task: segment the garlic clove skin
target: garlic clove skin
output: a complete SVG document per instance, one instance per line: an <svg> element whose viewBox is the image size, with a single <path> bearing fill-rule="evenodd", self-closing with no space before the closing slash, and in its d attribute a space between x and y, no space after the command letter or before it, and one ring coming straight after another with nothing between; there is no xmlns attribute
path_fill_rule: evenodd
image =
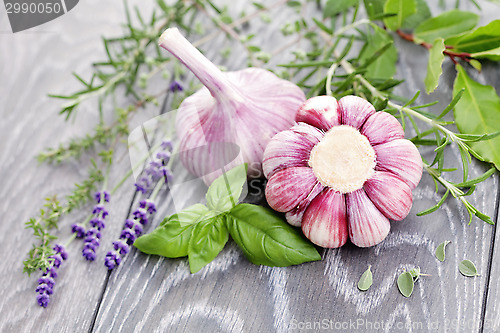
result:
<svg viewBox="0 0 500 333"><path fill-rule="evenodd" d="M417 148L411 141L404 139L397 139L373 147L377 157L377 161L376 170L387 171L394 173L409 186L411 190L415 189L421 178L423 170L423 165L422 160Z"/></svg>
<svg viewBox="0 0 500 333"><path fill-rule="evenodd" d="M327 187L312 201L306 210L303 217L302 228L304 235L316 245L327 248L338 248L345 244L348 238L348 230L346 212L346 207L344 195Z"/></svg>
<svg viewBox="0 0 500 333"><path fill-rule="evenodd" d="M347 217L348 221L349 237L352 243L359 247L368 247L376 245L386 238L390 229L390 225L389 221L377 208L368 197L363 188L346 195Z"/></svg>
<svg viewBox="0 0 500 333"><path fill-rule="evenodd" d="M310 167L292 167L280 171L276 173L268 180L265 191L266 198L270 207L279 212L287 212L298 206L300 202L304 200L311 191L317 182L316 178Z"/></svg>
<svg viewBox="0 0 500 333"><path fill-rule="evenodd" d="M313 199L322 192L325 187L318 181L315 185L310 193L300 202L298 206L291 210L285 213L286 221L293 226L300 227L302 223L303 216L306 210Z"/></svg>
<svg viewBox="0 0 500 333"><path fill-rule="evenodd" d="M226 163L225 170L244 162L249 165L248 172L249 177L260 177L262 173L262 163L265 147L274 135L293 126L296 112L306 99L301 89L293 83L279 78L271 72L257 68L249 68L234 72L222 72L181 35L177 28L169 28L160 37L159 44L177 58L202 82L205 87L184 100L177 111L176 128L180 143L179 148L181 161L190 172L199 177L203 177L204 182L208 185L224 172L218 165ZM223 143L233 143L240 147L240 153L234 160L228 160L233 151L225 151L226 147ZM195 149L204 146L208 149ZM215 161L220 157L224 161Z"/></svg>
<svg viewBox="0 0 500 333"><path fill-rule="evenodd" d="M340 111L341 116L342 124L351 126L359 130L367 119L376 112L376 111L372 104L362 98L355 96L350 95L342 97L338 102L338 106Z"/></svg>
<svg viewBox="0 0 500 333"><path fill-rule="evenodd" d="M395 117L385 112L376 112L369 117L366 121L362 127L360 132L368 138L369 142L373 145L375 145L391 141L397 139L404 139L404 131L401 125Z"/></svg>
<svg viewBox="0 0 500 333"><path fill-rule="evenodd" d="M380 171L376 171L372 177L367 180L364 186L365 192L377 208L389 219L397 221L404 219L409 214L412 204L412 192L407 184L396 176L388 172Z"/></svg>
<svg viewBox="0 0 500 333"><path fill-rule="evenodd" d="M328 96L317 96L309 99L303 104L297 112L296 117L296 122L303 122L325 131L327 131L334 126L340 125L341 121L341 115L340 115L337 101L334 97Z"/></svg>
<svg viewBox="0 0 500 333"><path fill-rule="evenodd" d="M323 134L316 128L304 123L293 126L290 130L283 131L275 135L268 144L264 152L263 163L263 168L264 176L268 179L278 171L285 168L301 166L307 167L311 149L320 141Z"/></svg>

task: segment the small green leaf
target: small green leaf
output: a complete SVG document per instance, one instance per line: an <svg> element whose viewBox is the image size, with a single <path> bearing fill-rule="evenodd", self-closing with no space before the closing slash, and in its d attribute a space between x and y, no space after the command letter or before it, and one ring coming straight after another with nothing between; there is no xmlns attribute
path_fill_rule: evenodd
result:
<svg viewBox="0 0 500 333"><path fill-rule="evenodd" d="M364 0L364 3L366 11L370 20L375 20L381 16L383 14L384 10L384 6L385 0Z"/></svg>
<svg viewBox="0 0 500 333"><path fill-rule="evenodd" d="M431 43L437 38L446 38L458 35L471 29L476 26L479 18L477 14L458 10L451 10L440 15L429 19L421 23L415 30L415 36L420 40Z"/></svg>
<svg viewBox="0 0 500 333"><path fill-rule="evenodd" d="M227 242L229 237L229 233L225 225L223 216L219 215L208 220L197 224L193 227L192 233L188 247L188 257L191 273L195 273L216 258Z"/></svg>
<svg viewBox="0 0 500 333"><path fill-rule="evenodd" d="M493 133L500 129L500 99L492 86L483 85L471 79L461 65L456 65L458 73L454 83L453 94L465 87L462 97L455 106L454 113L457 127L461 133L484 135ZM489 140L468 143L481 160L493 163L498 170L500 167L500 136Z"/></svg>
<svg viewBox="0 0 500 333"><path fill-rule="evenodd" d="M371 286L373 282L373 276L371 270L370 271L371 266L369 266L367 270L363 273L358 282L358 286L357 284L359 290L364 291L368 290Z"/></svg>
<svg viewBox="0 0 500 333"><path fill-rule="evenodd" d="M452 242L448 241L442 242L444 243L439 244L435 251L435 255L438 260L442 262L444 262L445 258L445 249L448 244Z"/></svg>
<svg viewBox="0 0 500 333"><path fill-rule="evenodd" d="M446 39L446 45L453 46L454 50L464 52L471 53L471 56L475 58L488 58L495 61L500 60L500 20L495 20L484 26L480 27L470 32L465 33L459 36Z"/></svg>
<svg viewBox="0 0 500 333"><path fill-rule="evenodd" d="M418 267L411 269L409 272L412 277L414 280L414 282L418 279L421 274L420 269L421 268Z"/></svg>
<svg viewBox="0 0 500 333"><path fill-rule="evenodd" d="M359 3L359 0L328 0L325 7L323 14L324 14L324 17L332 17L338 14L343 12Z"/></svg>
<svg viewBox="0 0 500 333"><path fill-rule="evenodd" d="M416 12L416 4L415 0L386 0L384 7L384 13L397 14L394 16L384 18L384 23L388 29L394 31L402 27L405 19Z"/></svg>
<svg viewBox="0 0 500 333"><path fill-rule="evenodd" d="M177 213L168 218L166 222L165 222L150 233L140 237L134 242L134 246L144 253L158 255L170 258L182 257L187 255L189 242L193 227L197 224L181 224L177 218Z"/></svg>
<svg viewBox="0 0 500 333"><path fill-rule="evenodd" d="M414 281L412 276L409 272L405 272L398 276L397 282L398 288L402 295L406 297L410 297L413 291L414 287Z"/></svg>
<svg viewBox="0 0 500 333"><path fill-rule="evenodd" d="M439 78L442 73L442 64L445 58L443 52L445 49L444 41L443 38L437 38L434 42L432 47L429 52L429 58L427 68L427 74L424 80L425 85L427 94L433 92L437 87L439 82Z"/></svg>
<svg viewBox="0 0 500 333"><path fill-rule="evenodd" d="M426 0L416 0L416 9L415 13L409 16L405 19L403 23L402 28L407 29L412 29L416 28L419 24L425 20L426 20L432 16L432 15L428 6Z"/></svg>
<svg viewBox="0 0 500 333"><path fill-rule="evenodd" d="M396 71L396 64L398 56L398 53L394 45L390 45L385 51L385 52L376 59L369 65L367 66L365 75L367 78L384 79L391 79ZM366 42L361 51L360 50L359 61L362 63L371 58L375 52L379 51L383 46L393 42L393 38L384 30L376 26L373 27L373 32L366 35Z"/></svg>
<svg viewBox="0 0 500 333"><path fill-rule="evenodd" d="M248 260L257 265L277 266L281 267L300 264L306 262L320 260L321 257L314 246L308 241L294 228L277 216L270 210L261 206L242 203L233 208L228 214L226 220L227 226L233 239L243 251Z"/></svg>
<svg viewBox="0 0 500 333"><path fill-rule="evenodd" d="M210 186L206 194L207 206L212 210L219 212L224 212L228 211L236 205L242 192L243 187L246 182L247 176L247 168L246 164L242 164L237 166L226 172L216 179Z"/></svg>
<svg viewBox="0 0 500 333"><path fill-rule="evenodd" d="M475 266L470 260L463 260L459 265L459 271L465 276L470 277L477 276L479 275Z"/></svg>

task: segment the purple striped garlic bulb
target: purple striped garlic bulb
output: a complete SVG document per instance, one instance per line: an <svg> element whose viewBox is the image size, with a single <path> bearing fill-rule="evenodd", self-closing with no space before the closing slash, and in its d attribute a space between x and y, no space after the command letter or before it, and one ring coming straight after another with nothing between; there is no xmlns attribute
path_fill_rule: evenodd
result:
<svg viewBox="0 0 500 333"><path fill-rule="evenodd" d="M285 212L288 223L301 227L305 236L317 245L328 248L336 248L345 244L348 238L359 247L373 246L385 239L390 229L389 220L401 220L407 216L412 205L412 191L417 185L422 175L422 162L420 154L413 143L405 139L403 129L395 117L385 112L376 112L373 106L364 99L354 96L345 96L338 101L330 96L318 96L307 100L298 111L296 117L297 125L274 136L264 152L263 170L268 182L266 188L266 197L270 206L277 211Z"/></svg>
<svg viewBox="0 0 500 333"><path fill-rule="evenodd" d="M249 68L233 72L222 72L181 35L177 28L169 28L160 37L159 44L177 58L200 80L204 87L184 100L177 111L176 128L180 143L180 158L185 167L193 174L202 178L207 185L222 174L224 168L228 170L243 163L248 163L249 177L261 177L263 154L267 144L276 133L289 128L294 124L295 114L305 100L305 96L301 89L293 83L279 78L269 71L258 68Z"/></svg>

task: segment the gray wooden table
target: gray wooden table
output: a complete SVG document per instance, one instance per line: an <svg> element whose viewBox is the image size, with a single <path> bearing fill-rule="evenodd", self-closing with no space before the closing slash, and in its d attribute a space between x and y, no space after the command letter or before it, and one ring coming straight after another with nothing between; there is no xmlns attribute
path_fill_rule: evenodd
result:
<svg viewBox="0 0 500 333"><path fill-rule="evenodd" d="M467 211L451 198L435 213L420 218L414 215L437 202L431 178L425 174L414 194L414 206L407 219L392 224L392 231L384 242L372 248L362 249L349 245L338 249L322 251L323 261L285 268L258 267L250 264L233 242L229 243L216 260L196 274L190 274L186 259L165 259L132 251L117 270L110 273L102 264L107 247L99 251L97 262L89 263L81 258L81 245L73 243L68 248L70 258L61 269L50 306L43 310L35 301L36 276L22 275L22 260L34 240L24 224L43 203L43 198L54 193L69 193L73 184L85 176L85 166L78 161L59 166L37 165L35 157L38 152L73 136L85 134L95 124L98 113L94 102L82 105L76 121L67 124L57 113L60 102L46 97L47 93L70 93L79 85L70 76L71 72L88 73L91 61L101 60L104 55L100 40L100 35L113 36L119 34L124 15L121 1L87 0L57 20L22 33L10 34L5 11L0 9L0 239L2 266L0 272L0 331L5 332L120 332L275 332L328 330L344 332L500 332L500 230L477 219L467 226ZM407 79L399 91L400 95L411 96L418 89L423 90L423 68L428 53L422 48L398 40L400 52L397 76ZM127 211L133 203L132 178L112 198L108 226L101 242L108 245L117 238ZM498 221L499 180L498 173L479 186L470 200L478 208ZM405 298L399 293L395 282L399 273L415 266L430 275L420 279L411 298ZM421 103L437 99L445 103L450 99L454 74L452 63L446 62L439 91L431 96L421 96ZM500 89L499 67L489 64L477 78ZM371 264L375 282L369 291L362 293L356 287L358 277ZM474 261L481 276L467 279L458 272L458 264L463 258ZM59 234L63 240L70 236L69 224L84 218L87 213L83 210L64 219ZM162 195L160 209L152 224L157 225L162 217L173 212L170 195ZM224 63L211 48L207 53L218 63L235 70L244 66L243 60L236 57ZM444 264L434 258L434 248L444 240L451 240ZM482 24L497 18L500 8L485 1ZM125 157L115 168L110 182L114 184L131 165ZM157 115L159 109L152 107L144 110L135 121L134 127ZM488 168L475 160L470 171L471 177L478 176ZM287 16L278 9L271 13L277 25L286 22ZM272 40L268 28L260 28L256 19L260 41ZM453 149L448 157L449 163L460 164L459 153ZM213 44L224 46L224 38L219 38ZM127 154L126 148L121 148L120 154Z"/></svg>

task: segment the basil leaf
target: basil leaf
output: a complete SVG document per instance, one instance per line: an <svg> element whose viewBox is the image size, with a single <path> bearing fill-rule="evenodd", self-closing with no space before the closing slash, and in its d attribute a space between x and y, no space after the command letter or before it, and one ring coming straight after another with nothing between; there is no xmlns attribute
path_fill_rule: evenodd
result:
<svg viewBox="0 0 500 333"><path fill-rule="evenodd" d="M220 252L228 241L229 235L228 231L224 223L224 219L223 215L219 215L210 219L197 224L193 227L191 236L188 247L188 257L191 273L195 273L213 260Z"/></svg>
<svg viewBox="0 0 500 333"><path fill-rule="evenodd" d="M438 16L429 19L421 23L415 30L415 36L420 40L431 43L437 38L446 38L458 35L471 29L477 25L479 17L474 13L457 10L451 10Z"/></svg>
<svg viewBox="0 0 500 333"><path fill-rule="evenodd" d="M483 85L471 79L461 65L456 65L458 73L454 83L453 93L455 94L463 88L465 88L463 95L454 108L454 114L457 127L461 133L474 134L482 135L496 132L500 127L500 99L492 86ZM481 160L494 163L495 167L500 170L500 137L496 137L488 140L468 143Z"/></svg>
<svg viewBox="0 0 500 333"><path fill-rule="evenodd" d="M238 200L242 192L243 186L245 185L247 177L247 168L246 164L242 164L237 166L226 172L219 177L210 185L206 195L207 205L209 209L219 212L224 212L228 211L236 205L238 204Z"/></svg>
<svg viewBox="0 0 500 333"><path fill-rule="evenodd" d="M446 45L450 45L457 51L459 51L471 53L471 56L475 58L488 58L495 61L500 60L500 20L495 20L484 26L478 28L471 32L466 33L462 35L450 38L446 40Z"/></svg>
<svg viewBox="0 0 500 333"><path fill-rule="evenodd" d="M432 15L428 6L426 0L416 0L416 9L415 13L407 17L403 22L402 28L407 29L412 29L416 28L419 24L425 20L426 20L432 16Z"/></svg>
<svg viewBox="0 0 500 333"><path fill-rule="evenodd" d="M436 258L442 262L444 262L445 258L445 249L448 244L452 242L448 241L442 242L444 243L439 244L435 251L435 254Z"/></svg>
<svg viewBox="0 0 500 333"><path fill-rule="evenodd" d="M439 78L442 73L442 64L445 58L443 52L445 50L445 46L443 38L437 38L434 42L432 47L429 52L429 58L427 68L427 74L424 80L427 95L432 92L437 88L439 82Z"/></svg>
<svg viewBox="0 0 500 333"><path fill-rule="evenodd" d="M384 79L388 79L392 78L396 71L396 65L398 53L394 45L391 45L385 52L365 68L367 69L365 76L369 78ZM373 32L366 35L366 42L365 44L360 52L359 61L362 63L369 59L386 44L393 42L393 38L384 30L376 26L373 27Z"/></svg>
<svg viewBox="0 0 500 333"><path fill-rule="evenodd" d="M210 218L217 215L217 213L210 210L202 204L196 204L184 209L180 212L175 214L170 217L163 220L160 225L167 223L171 220L169 219L174 219L178 221L181 225L186 224L193 224Z"/></svg>
<svg viewBox="0 0 500 333"><path fill-rule="evenodd" d="M388 29L394 31L402 27L404 20L409 16L416 12L416 5L415 0L386 0L384 7L384 13L397 14L394 16L384 18L384 23Z"/></svg>
<svg viewBox="0 0 500 333"><path fill-rule="evenodd" d="M364 291L368 290L371 286L373 282L373 276L371 270L370 271L371 266L369 266L367 270L363 273L358 282L358 286L357 284L359 290Z"/></svg>
<svg viewBox="0 0 500 333"><path fill-rule="evenodd" d="M459 271L465 276L470 277L477 276L479 275L475 266L470 260L463 260L459 265Z"/></svg>
<svg viewBox="0 0 500 333"><path fill-rule="evenodd" d="M413 291L414 287L414 281L412 276L409 272L405 272L398 276L397 283L398 288L402 295L406 297L410 297Z"/></svg>
<svg viewBox="0 0 500 333"><path fill-rule="evenodd" d="M196 224L188 224L182 223L177 219L176 214L168 218L166 222L161 225L151 232L140 237L134 242L134 246L144 253L158 255L170 258L174 258L186 256L188 253L188 247L192 231Z"/></svg>
<svg viewBox="0 0 500 333"><path fill-rule="evenodd" d="M236 206L226 215L226 224L233 239L242 250L249 261L257 265L278 266L280 267L299 264L310 261L320 260L321 258L315 247L308 241L294 228L277 216L269 209L260 206L242 203Z"/></svg>
<svg viewBox="0 0 500 333"><path fill-rule="evenodd" d="M325 8L323 14L325 18L328 17L332 17L338 14L343 12L359 3L359 0L328 0L326 3Z"/></svg>

